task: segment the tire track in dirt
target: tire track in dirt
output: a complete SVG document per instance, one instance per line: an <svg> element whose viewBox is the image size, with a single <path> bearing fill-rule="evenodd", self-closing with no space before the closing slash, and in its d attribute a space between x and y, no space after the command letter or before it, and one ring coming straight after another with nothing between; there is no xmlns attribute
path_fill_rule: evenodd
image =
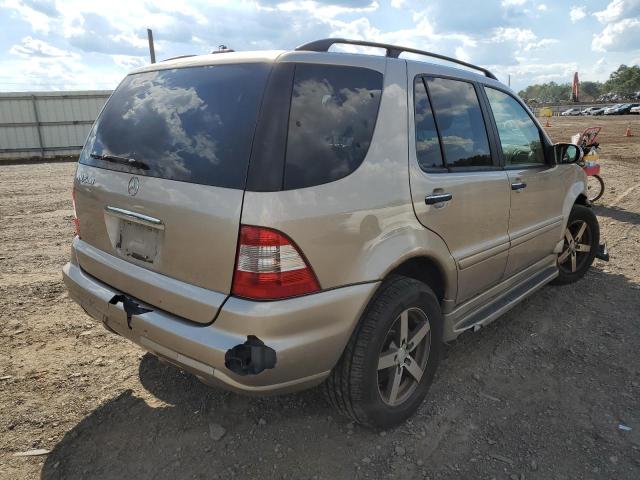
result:
<svg viewBox="0 0 640 480"><path fill-rule="evenodd" d="M626 190L620 195L612 202L608 205L611 207L615 207L618 206L620 202L624 200L627 196L640 187L640 183L639 183L635 185L631 187L630 187Z"/></svg>

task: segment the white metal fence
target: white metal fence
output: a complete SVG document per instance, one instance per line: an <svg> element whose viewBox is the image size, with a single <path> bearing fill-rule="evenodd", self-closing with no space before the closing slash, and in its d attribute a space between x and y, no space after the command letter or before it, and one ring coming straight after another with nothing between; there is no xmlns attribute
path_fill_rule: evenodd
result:
<svg viewBox="0 0 640 480"><path fill-rule="evenodd" d="M64 155L75 155L79 153L88 133L100 110L112 91L63 91L65 92L0 93L0 158L16 158L49 157Z"/></svg>

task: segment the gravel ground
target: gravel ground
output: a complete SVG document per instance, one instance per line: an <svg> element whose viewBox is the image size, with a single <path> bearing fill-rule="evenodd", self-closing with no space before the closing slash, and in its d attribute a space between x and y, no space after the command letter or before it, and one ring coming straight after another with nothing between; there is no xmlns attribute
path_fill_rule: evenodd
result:
<svg viewBox="0 0 640 480"><path fill-rule="evenodd" d="M317 390L282 397L248 398L206 387L189 375L162 364L123 339L107 333L67 297L60 275L72 238L70 195L73 163L2 166L0 172L0 472L0 478L257 478L330 479L357 478L636 479L640 478L640 270L640 140L623 136L628 120L637 136L640 132L638 117L609 119L553 119L549 131L555 140L566 140L585 125L604 124L602 162L607 191L596 209L612 258L609 264L598 261L583 280L569 287L546 287L479 333L465 335L448 349L427 401L412 420L393 430L375 433L334 414ZM38 449L50 451L42 456L16 457L15 453Z"/></svg>

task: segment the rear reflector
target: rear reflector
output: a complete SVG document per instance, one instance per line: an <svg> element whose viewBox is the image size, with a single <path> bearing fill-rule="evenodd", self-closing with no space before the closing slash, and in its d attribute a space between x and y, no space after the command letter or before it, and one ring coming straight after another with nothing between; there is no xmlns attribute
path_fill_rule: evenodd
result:
<svg viewBox="0 0 640 480"><path fill-rule="evenodd" d="M320 290L320 286L312 270L293 241L280 232L268 228L242 225L240 229L240 234L236 266L232 288L232 294L241 297L259 300L271 300L292 297L316 292Z"/></svg>
<svg viewBox="0 0 640 480"><path fill-rule="evenodd" d="M80 236L80 226L76 211L76 197L75 184L72 191L73 220L72 218L72 220L74 225L74 232L75 236Z"/></svg>

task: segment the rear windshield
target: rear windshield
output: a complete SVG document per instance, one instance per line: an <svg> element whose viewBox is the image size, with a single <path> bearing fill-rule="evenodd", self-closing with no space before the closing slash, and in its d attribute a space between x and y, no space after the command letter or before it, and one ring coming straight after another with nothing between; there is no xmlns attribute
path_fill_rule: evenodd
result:
<svg viewBox="0 0 640 480"><path fill-rule="evenodd" d="M81 156L80 163L108 169L173 180L231 188L244 189L246 175L257 115L271 65L255 63L209 66L157 71L130 75L116 89L93 127Z"/></svg>

